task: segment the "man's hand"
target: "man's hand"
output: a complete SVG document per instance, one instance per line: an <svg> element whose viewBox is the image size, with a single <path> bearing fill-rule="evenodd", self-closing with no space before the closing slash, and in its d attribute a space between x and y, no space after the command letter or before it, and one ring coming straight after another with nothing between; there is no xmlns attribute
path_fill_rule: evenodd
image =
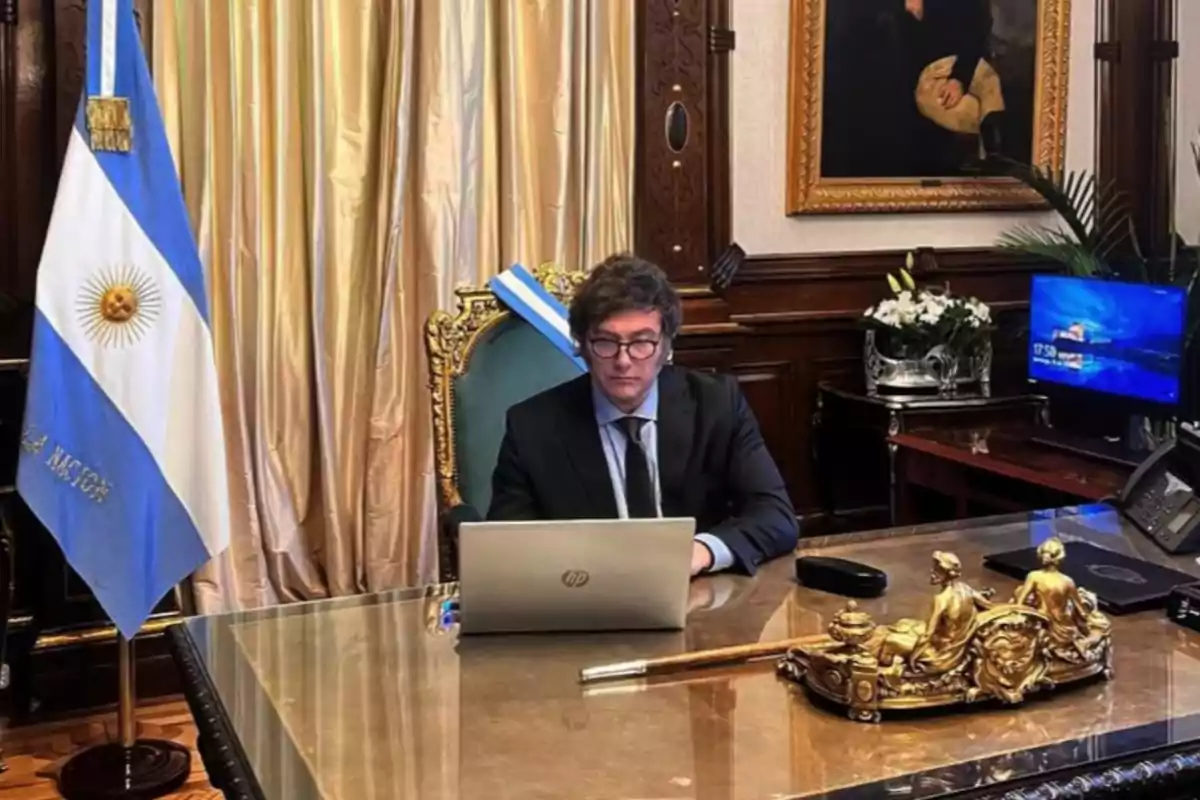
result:
<svg viewBox="0 0 1200 800"><path fill-rule="evenodd" d="M905 10L918 20L922 20L924 12L924 0L905 0Z"/></svg>
<svg viewBox="0 0 1200 800"><path fill-rule="evenodd" d="M695 541L693 544L693 550L691 564L691 574L695 576L700 574L708 569L713 565L714 559L712 552L701 542Z"/></svg>
<svg viewBox="0 0 1200 800"><path fill-rule="evenodd" d="M956 79L948 79L939 91L939 98L944 108L949 109L954 108L962 99L964 95L964 89L960 81Z"/></svg>

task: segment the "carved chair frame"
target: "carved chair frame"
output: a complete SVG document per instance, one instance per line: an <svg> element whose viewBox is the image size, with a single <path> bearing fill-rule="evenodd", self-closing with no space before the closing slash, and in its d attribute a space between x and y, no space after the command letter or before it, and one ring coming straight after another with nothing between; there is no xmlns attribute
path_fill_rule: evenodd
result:
<svg viewBox="0 0 1200 800"><path fill-rule="evenodd" d="M465 286L456 289L457 309L453 313L442 310L435 311L426 322L425 343L429 368L438 507L443 512L463 502L457 483L456 434L453 423L454 397L454 380L465 373L475 346L488 331L509 317L511 313L488 287ZM547 263L530 270L534 277L549 293L567 305L587 275L586 271L567 271L551 263ZM487 509L477 509L482 515Z"/></svg>

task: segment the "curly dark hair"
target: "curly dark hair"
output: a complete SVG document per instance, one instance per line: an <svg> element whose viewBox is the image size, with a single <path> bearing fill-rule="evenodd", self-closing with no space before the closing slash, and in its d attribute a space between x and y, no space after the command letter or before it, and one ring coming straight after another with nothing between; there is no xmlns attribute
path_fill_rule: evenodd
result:
<svg viewBox="0 0 1200 800"><path fill-rule="evenodd" d="M569 327L574 338L582 344L591 330L612 315L625 311L657 309L661 315L664 340L673 341L682 323L682 308L679 296L661 269L653 263L630 254L617 254L609 257L594 268L575 294L569 309Z"/></svg>

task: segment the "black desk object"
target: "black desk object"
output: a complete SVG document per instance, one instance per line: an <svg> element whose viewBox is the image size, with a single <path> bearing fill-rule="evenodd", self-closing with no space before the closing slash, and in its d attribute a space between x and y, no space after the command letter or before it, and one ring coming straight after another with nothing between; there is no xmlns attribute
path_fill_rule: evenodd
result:
<svg viewBox="0 0 1200 800"><path fill-rule="evenodd" d="M1178 586L1193 583L1193 577L1178 570L1081 542L1069 542L1065 544L1066 556L1059 569L1074 580L1077 586L1088 589L1095 593L1102 609L1113 614L1125 614L1164 607L1171 592ZM1021 581L1029 572L1041 568L1036 546L987 556L985 565Z"/></svg>
<svg viewBox="0 0 1200 800"><path fill-rule="evenodd" d="M844 559L819 556L802 556L795 560L795 572L797 581L804 586L822 591L849 597L878 597L886 591L887 577L883 571L865 564Z"/></svg>
<svg viewBox="0 0 1200 800"><path fill-rule="evenodd" d="M1200 634L1200 583L1194 583L1174 588L1168 600L1167 615L1172 621Z"/></svg>
<svg viewBox="0 0 1200 800"><path fill-rule="evenodd" d="M1175 439L1162 445L1137 468L1120 494L1117 503L1132 522L1167 552L1181 554L1200 551L1200 433L1181 427Z"/></svg>

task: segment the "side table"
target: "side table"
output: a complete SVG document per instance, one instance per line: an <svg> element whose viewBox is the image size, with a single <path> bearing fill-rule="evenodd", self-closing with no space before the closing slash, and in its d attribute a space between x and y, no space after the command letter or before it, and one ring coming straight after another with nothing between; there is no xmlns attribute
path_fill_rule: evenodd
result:
<svg viewBox="0 0 1200 800"><path fill-rule="evenodd" d="M818 482L817 491L824 514L847 521L861 516L862 524L854 527L873 527L880 511L891 525L898 524L897 447L888 437L916 428L963 429L967 428L1048 425L1049 405L1046 397L1033 394L990 396L974 393L940 396L933 394L869 394L862 384L823 382L818 385L817 410L814 421L813 452Z"/></svg>
<svg viewBox="0 0 1200 800"><path fill-rule="evenodd" d="M889 437L889 443L897 448L897 501L899 524L916 524L925 521L916 510L915 487L953 500L956 520L968 517L1109 502L1118 495L1134 469L1037 444L1031 437L1035 431L1014 426L997 430L915 429Z"/></svg>

